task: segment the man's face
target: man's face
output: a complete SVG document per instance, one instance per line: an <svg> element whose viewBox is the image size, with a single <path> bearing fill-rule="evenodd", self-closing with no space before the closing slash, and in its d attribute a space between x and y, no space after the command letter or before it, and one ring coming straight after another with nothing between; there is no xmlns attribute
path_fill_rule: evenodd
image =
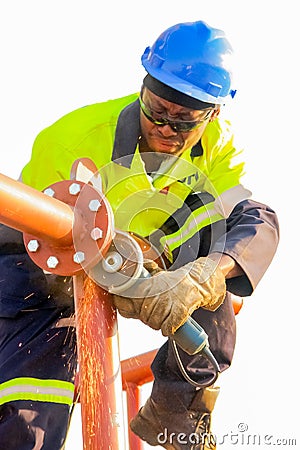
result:
<svg viewBox="0 0 300 450"><path fill-rule="evenodd" d="M141 107L140 119L141 125L141 142L140 147L141 151L149 151L161 153L166 153L178 156L182 154L186 149L191 148L199 141L209 121L213 120L219 114L219 109L214 107L203 110L194 110L171 102L159 97L146 88L144 88L141 95L141 99L140 103Z"/></svg>

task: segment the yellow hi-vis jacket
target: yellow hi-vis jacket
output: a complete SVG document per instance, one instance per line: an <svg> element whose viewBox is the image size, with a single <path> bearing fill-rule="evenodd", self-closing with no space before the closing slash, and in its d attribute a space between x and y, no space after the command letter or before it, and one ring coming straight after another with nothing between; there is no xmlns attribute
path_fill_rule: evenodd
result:
<svg viewBox="0 0 300 450"><path fill-rule="evenodd" d="M149 174L139 151L139 140L140 132L138 94L134 94L125 97L80 108L66 115L38 135L34 143L31 159L22 171L22 181L41 191L55 182L65 179L70 179L70 173L73 162L79 158L90 158L99 169L102 181L102 188L114 211L116 228L126 231L131 231L145 237L150 235L160 228L175 212L181 208L189 195L194 192L208 192L212 197L212 201L191 211L184 222L173 232L160 238L160 243L170 257L173 251L204 227L229 216L235 205L249 196L250 192L244 189L240 182L243 171L243 162L235 162L240 153L235 149L229 123L218 119L208 124L200 142L194 147L185 151L180 157L166 157L155 171Z"/></svg>

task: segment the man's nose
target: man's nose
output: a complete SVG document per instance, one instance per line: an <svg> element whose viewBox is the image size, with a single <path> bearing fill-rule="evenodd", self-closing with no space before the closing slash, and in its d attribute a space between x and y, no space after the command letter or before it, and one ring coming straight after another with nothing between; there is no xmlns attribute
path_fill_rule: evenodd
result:
<svg viewBox="0 0 300 450"><path fill-rule="evenodd" d="M168 124L163 125L159 126L159 130L161 134L165 137L168 137L177 135L177 131L176 131Z"/></svg>

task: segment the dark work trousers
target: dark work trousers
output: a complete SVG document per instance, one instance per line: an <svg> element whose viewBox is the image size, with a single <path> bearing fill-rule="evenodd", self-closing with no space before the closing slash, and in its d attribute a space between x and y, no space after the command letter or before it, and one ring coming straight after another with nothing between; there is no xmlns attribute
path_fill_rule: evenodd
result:
<svg viewBox="0 0 300 450"><path fill-rule="evenodd" d="M7 318L0 317L0 386L2 395L9 392L9 388L4 389L11 380L16 384L20 379L28 381L29 389L33 379L42 380L49 380L50 385L55 380L72 383L74 382L76 366L76 341L75 328L68 326L59 327L59 320L70 315L70 307L54 307L20 311L16 317ZM8 396L8 401L0 405L0 450L59 450L64 442L69 418L70 404L54 401L16 400L10 401ZM72 394L70 383L68 394L70 398Z"/></svg>
<svg viewBox="0 0 300 450"><path fill-rule="evenodd" d="M174 357L174 351L168 340L159 350L152 364L152 369L154 376L154 382L151 396L158 403L170 411L183 412L188 409L196 393L196 387L186 381L183 376ZM200 308L194 312L193 317L204 329L208 336L210 349L218 362L222 372L229 367L231 363L235 346L236 334L236 329L235 318L231 300L228 293L225 300L215 313ZM178 347L180 357L187 373L191 378L199 383L205 383L212 379L214 373L213 368L206 358L200 354L190 356Z"/></svg>

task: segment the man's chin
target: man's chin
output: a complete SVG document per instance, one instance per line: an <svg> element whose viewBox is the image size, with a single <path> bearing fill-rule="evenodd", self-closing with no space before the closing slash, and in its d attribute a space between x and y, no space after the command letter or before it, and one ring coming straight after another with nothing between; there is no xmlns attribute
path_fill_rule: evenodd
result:
<svg viewBox="0 0 300 450"><path fill-rule="evenodd" d="M153 151L157 152L158 153L163 153L172 154L174 155L179 153L181 149L180 148L178 145L176 145L169 143L155 143L155 145L153 147Z"/></svg>

